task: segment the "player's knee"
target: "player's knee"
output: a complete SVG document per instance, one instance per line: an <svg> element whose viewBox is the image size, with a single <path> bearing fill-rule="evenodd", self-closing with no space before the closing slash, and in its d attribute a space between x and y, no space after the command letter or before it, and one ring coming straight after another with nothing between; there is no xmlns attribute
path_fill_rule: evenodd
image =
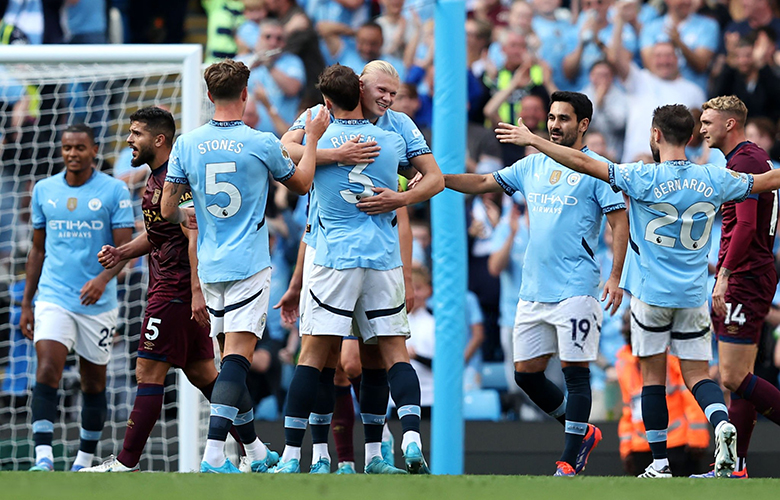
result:
<svg viewBox="0 0 780 500"><path fill-rule="evenodd" d="M734 371L729 371L721 370L721 381L724 387L728 390L732 392L737 392L746 374L739 374Z"/></svg>
<svg viewBox="0 0 780 500"><path fill-rule="evenodd" d="M46 360L39 360L36 372L36 383L47 385L53 387L58 387L61 379L62 373L57 363Z"/></svg>
<svg viewBox="0 0 780 500"><path fill-rule="evenodd" d="M523 372L515 371L514 378L516 383L523 391L528 392L529 389L536 387L543 383L545 378L544 372Z"/></svg>
<svg viewBox="0 0 780 500"><path fill-rule="evenodd" d="M362 371L362 365L360 362L359 358L357 359L347 359L349 360L342 359L341 362L343 371L348 379L352 379L357 377L361 375Z"/></svg>

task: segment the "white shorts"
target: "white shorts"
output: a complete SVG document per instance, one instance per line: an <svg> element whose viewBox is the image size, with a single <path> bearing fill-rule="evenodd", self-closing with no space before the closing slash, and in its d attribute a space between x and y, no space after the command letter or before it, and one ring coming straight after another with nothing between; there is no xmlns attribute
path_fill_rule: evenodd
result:
<svg viewBox="0 0 780 500"><path fill-rule="evenodd" d="M313 335L360 336L365 343L375 343L378 336L410 336L410 332L405 304L405 287L402 267L384 271L361 268L338 270L312 264L308 278L308 286L302 290L303 313L301 317L301 333ZM358 331L353 333L353 317Z"/></svg>
<svg viewBox="0 0 780 500"><path fill-rule="evenodd" d="M43 340L53 340L59 342L88 361L97 365L107 365L109 361L111 344L115 332L118 313L118 308L94 315L89 315L72 312L58 305L49 302L37 301L34 308L34 343Z"/></svg>
<svg viewBox="0 0 780 500"><path fill-rule="evenodd" d="M200 283L211 320L211 338L225 332L251 332L261 339L266 324L269 300L271 268L269 267L244 280L215 283Z"/></svg>
<svg viewBox="0 0 780 500"><path fill-rule="evenodd" d="M575 296L558 303L527 302L521 299L518 303L513 333L514 357L515 362L525 361L546 355L558 354L562 362L591 362L597 359L602 319L602 312L598 301L592 296Z"/></svg>
<svg viewBox="0 0 780 500"><path fill-rule="evenodd" d="M712 360L712 350L709 309L707 302L696 308L683 308L679 309L653 306L645 303L635 297L631 297L631 340L633 355L640 357L646 357L664 353L669 347L671 354L685 360L708 361Z"/></svg>

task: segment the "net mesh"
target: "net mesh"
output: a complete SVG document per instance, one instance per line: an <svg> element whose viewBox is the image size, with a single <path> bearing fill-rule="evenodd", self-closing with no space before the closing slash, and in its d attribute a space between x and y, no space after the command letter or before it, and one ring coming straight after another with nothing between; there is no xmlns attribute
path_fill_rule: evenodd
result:
<svg viewBox="0 0 780 500"><path fill-rule="evenodd" d="M26 262L32 235L29 204L33 183L62 170L59 138L68 124L86 123L93 128L100 148L97 163L100 170L127 181L132 192L138 230L143 229L140 192L145 184L148 167L131 168L130 151L125 142L130 116L135 110L151 105L164 106L173 113L179 129L182 103L182 66L178 64L29 64L0 66L0 134L2 138L2 177L0 181L0 468L7 470L23 470L32 465L34 454L31 426L31 390L35 381L36 359L33 343L24 338L18 328ZM96 456L105 458L121 449L126 424L135 396L134 372L137 347L141 333L147 281L147 265L142 257L128 266L119 279L119 318L107 375L108 418ZM53 444L56 469L69 469L78 449L81 400L77 356L70 354L60 386ZM178 458L176 377L172 370L166 378L163 410L139 464L143 470L176 471ZM208 406L201 397L200 412L200 443L204 443ZM204 120L210 109L204 102L201 110Z"/></svg>

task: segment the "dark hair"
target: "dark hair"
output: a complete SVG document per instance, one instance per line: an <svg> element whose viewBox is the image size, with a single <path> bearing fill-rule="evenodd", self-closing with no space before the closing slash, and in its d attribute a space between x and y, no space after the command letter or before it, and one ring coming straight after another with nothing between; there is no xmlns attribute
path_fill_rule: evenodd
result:
<svg viewBox="0 0 780 500"><path fill-rule="evenodd" d="M613 74L613 75L617 73L617 72L614 65L607 59L599 59L591 65L590 70L592 71L596 66L600 65L604 65L608 67L609 69Z"/></svg>
<svg viewBox="0 0 780 500"><path fill-rule="evenodd" d="M147 129L155 136L160 134L164 135L168 144L172 144L176 129L174 118L170 112L161 108L154 106L139 109L130 116L130 122L140 122L145 124Z"/></svg>
<svg viewBox="0 0 780 500"><path fill-rule="evenodd" d="M766 117L756 117L748 120L746 125L752 125L756 127L760 133L769 137L774 141L776 140L777 128L774 122L770 119Z"/></svg>
<svg viewBox="0 0 780 500"><path fill-rule="evenodd" d="M71 124L64 129L63 134L68 133L82 133L87 134L92 144L96 144L94 132L92 128L87 125L83 123L79 123L75 124Z"/></svg>
<svg viewBox="0 0 780 500"><path fill-rule="evenodd" d="M249 68L242 62L235 61L230 59L226 59L211 65L205 71L204 77L208 90L214 100L234 100L239 98L242 91L246 88L250 72Z"/></svg>
<svg viewBox="0 0 780 500"><path fill-rule="evenodd" d="M337 63L325 69L320 75L316 87L328 99L341 109L347 111L352 111L360 104L360 81L358 75L350 68Z"/></svg>
<svg viewBox="0 0 780 500"><path fill-rule="evenodd" d="M555 91L551 97L551 104L555 102L565 102L570 104L573 108L578 122L579 122L586 118L590 121L592 120L593 108L592 104L588 97L583 93L567 91Z"/></svg>
<svg viewBox="0 0 780 500"><path fill-rule="evenodd" d="M365 28L377 29L378 30L383 34L383 29L381 25L374 21L368 21L364 23L358 28L358 31Z"/></svg>
<svg viewBox="0 0 780 500"><path fill-rule="evenodd" d="M683 146L688 143L692 135L694 126L694 119L687 107L681 104L672 104L659 107L654 110L653 115L652 126L659 129L668 143L677 146Z"/></svg>

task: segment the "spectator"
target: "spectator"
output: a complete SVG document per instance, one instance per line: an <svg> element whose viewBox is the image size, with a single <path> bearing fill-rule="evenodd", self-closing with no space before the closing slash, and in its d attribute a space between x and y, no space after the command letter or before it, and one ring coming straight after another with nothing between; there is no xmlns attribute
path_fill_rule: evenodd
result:
<svg viewBox="0 0 780 500"><path fill-rule="evenodd" d="M62 16L62 9L66 0L42 0L43 26L43 44L64 44L64 34L61 22Z"/></svg>
<svg viewBox="0 0 780 500"><path fill-rule="evenodd" d="M610 4L607 0L581 0L583 10L569 36L569 43L570 51L563 60L563 69L566 77L576 90L581 90L589 84L589 74L593 65L606 57L607 46L612 38L615 27L608 19L608 15ZM622 47L633 55L638 51L638 38L632 27L627 23L621 23Z"/></svg>
<svg viewBox="0 0 780 500"><path fill-rule="evenodd" d="M622 157L629 103L625 92L621 86L615 84L615 68L606 60L602 60L595 63L590 70L590 82L582 91L593 103L593 118L589 126L588 137L595 132L602 134L606 144L606 149L612 152L611 158L618 159Z"/></svg>
<svg viewBox="0 0 780 500"><path fill-rule="evenodd" d="M201 0L201 4L206 12L208 20L206 49L204 55L205 63L212 63L225 58L234 58L238 49L235 38L236 29L243 21L243 11L244 5L241 0Z"/></svg>
<svg viewBox="0 0 780 500"><path fill-rule="evenodd" d="M381 53L386 56L391 56L398 60L403 60L406 46L412 37L414 29L412 23L403 16L404 0L379 0L380 5L383 7L383 14L374 20L381 27L383 35L383 42Z"/></svg>
<svg viewBox="0 0 780 500"><path fill-rule="evenodd" d="M780 168L780 163L771 155L775 150L777 131L775 123L767 118L763 117L748 119L746 125L746 136L748 140L756 144L769 153L772 158L773 164L773 168Z"/></svg>
<svg viewBox="0 0 780 500"><path fill-rule="evenodd" d="M237 55L247 54L253 52L260 34L260 24L268 15L268 10L266 6L265 0L243 0L244 6L244 16L245 20L237 29L235 38L237 47Z"/></svg>
<svg viewBox="0 0 780 500"><path fill-rule="evenodd" d="M648 58L649 67L640 70L632 60L626 56L626 52L617 50L622 43L619 37L614 37L612 42L614 49L609 52L616 59L611 61L615 66L618 75L623 81L629 103L626 131L622 158L622 162L632 162L639 154L649 153L649 139L650 127L653 111L656 107L673 102L684 104L690 109L699 108L705 99L704 93L699 86L680 76L677 57L674 46L668 42L659 42L651 48ZM616 20L616 27L623 22L619 16Z"/></svg>
<svg viewBox="0 0 780 500"><path fill-rule="evenodd" d="M765 116L776 122L780 117L780 98L776 90L780 87L780 79L771 68L775 44L763 30L740 37L727 53L726 64L714 82L712 96L735 95L743 101L747 107L749 118Z"/></svg>
<svg viewBox="0 0 780 500"><path fill-rule="evenodd" d="M392 64L399 74L402 82L404 80L405 68L402 60L390 55L382 55L383 35L381 26L374 22L367 22L358 29L355 38L355 48L352 48L341 36L331 36L324 38L328 50L327 54L330 64L337 63L351 68L359 75L367 63L373 60L383 60Z"/></svg>
<svg viewBox="0 0 780 500"><path fill-rule="evenodd" d="M261 25L260 35L255 50L255 63L260 65L253 64L248 84L249 89L258 101L257 110L260 120L257 130L278 134L272 115L277 113L286 123L291 124L297 116L302 91L306 81L303 63L296 55L285 52L285 34L283 26L277 20L267 19ZM271 105L269 109L263 103L266 99Z"/></svg>
<svg viewBox="0 0 780 500"><path fill-rule="evenodd" d="M487 22L494 26L500 27L507 26L509 18L509 12L507 8L502 2L501 0L476 0L473 4L473 9L471 13L472 18Z"/></svg>
<svg viewBox="0 0 780 500"><path fill-rule="evenodd" d="M306 73L306 84L303 94L304 100L322 102L321 94L315 87L316 82L319 75L325 67L325 62L321 52L318 38L310 20L301 7L296 4L295 0L265 0L270 15L278 20L283 25L286 38L286 48L288 52L297 56L303 61Z"/></svg>
<svg viewBox="0 0 780 500"><path fill-rule="evenodd" d="M733 21L726 26L724 40L727 50L733 49L739 38L749 34L753 31L768 27L777 35L780 35L780 19L776 15L776 7L771 0L741 0L740 3L745 17L740 21ZM780 39L775 39L776 47L780 50Z"/></svg>
<svg viewBox="0 0 780 500"><path fill-rule="evenodd" d="M465 26L466 38L467 86L469 111L469 120L482 125L485 120L483 109L490 97L489 90L483 79L488 66L493 64L488 57L488 51L491 46L492 32L492 25L483 21L468 19ZM503 55L499 46L498 51Z"/></svg>
<svg viewBox="0 0 780 500"><path fill-rule="evenodd" d="M684 78L693 82L703 90L707 89L708 69L720 42L720 28L715 20L694 13L694 0L665 0L668 10L667 14L649 23L643 28L640 39L642 59L646 67L651 67L653 49L658 43L663 42L671 43L677 53L680 72Z"/></svg>
<svg viewBox="0 0 780 500"><path fill-rule="evenodd" d="M585 138L585 145L592 151L612 161L615 161L616 156L613 150L609 148L606 138L601 132L593 131L590 128ZM609 267L605 268L609 270Z"/></svg>
<svg viewBox="0 0 780 500"><path fill-rule="evenodd" d="M3 19L6 24L14 26L21 30L28 39L30 44L37 45L43 43L44 33L44 17L42 0L9 0Z"/></svg>
<svg viewBox="0 0 780 500"><path fill-rule="evenodd" d="M482 126L470 122L467 125L467 149L466 168L467 172L474 173L483 174L495 172L504 166L502 158L502 149L501 145L496 138L494 133Z"/></svg>
<svg viewBox="0 0 780 500"><path fill-rule="evenodd" d="M506 58L505 65L494 75L485 75L489 77L494 76L488 85L492 91L492 95L484 109L485 116L495 127L499 122L516 123L522 108L521 102L524 95L535 94L547 101L550 95L556 88L551 79L549 66L544 62L539 60L528 51L525 37L520 33L511 31L505 34L502 46Z"/></svg>
<svg viewBox="0 0 780 500"><path fill-rule="evenodd" d="M569 13L560 9L560 0L532 0L534 15L532 22L532 28L540 43L539 49L537 53L538 57L545 61L552 69L552 77L556 86L562 90L574 90L572 86L563 73L563 61L568 51L568 33L572 29L569 20ZM558 15L563 12L566 15Z"/></svg>

